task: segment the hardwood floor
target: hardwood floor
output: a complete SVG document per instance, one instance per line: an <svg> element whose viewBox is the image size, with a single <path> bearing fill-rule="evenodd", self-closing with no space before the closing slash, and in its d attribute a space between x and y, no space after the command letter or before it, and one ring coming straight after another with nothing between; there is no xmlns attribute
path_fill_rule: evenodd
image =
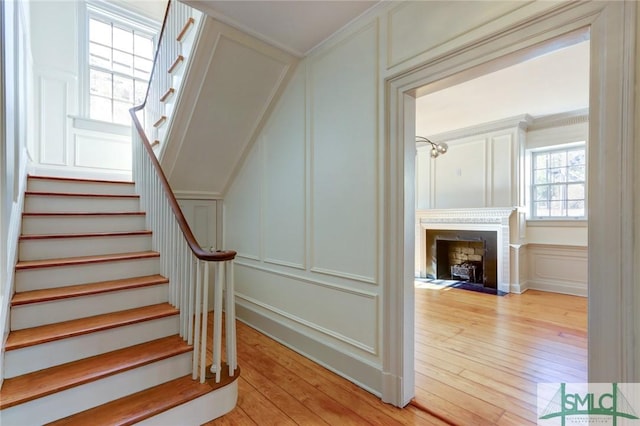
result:
<svg viewBox="0 0 640 426"><path fill-rule="evenodd" d="M235 426L252 425L416 425L446 425L448 424L412 406L400 409L384 403L379 398L302 356L238 321L237 328L239 363L241 370L239 381L239 395L237 407L227 415L206 424L208 426L231 425Z"/></svg>
<svg viewBox="0 0 640 426"><path fill-rule="evenodd" d="M536 425L536 388L538 382L585 382L587 378L587 298L531 290L521 295L510 294L502 297L463 290L441 287L426 283L416 282L416 335L415 345L416 367L416 402L459 425Z"/></svg>
<svg viewBox="0 0 640 426"><path fill-rule="evenodd" d="M430 288L422 283L421 288L416 288L416 397L413 404L401 409L383 403L375 396L240 322L237 322L239 363L241 368L238 404L234 411L206 425L394 425L536 425L536 382L586 382L586 298L533 291L520 295L495 296L455 289ZM433 416L416 407L423 407L437 415Z"/></svg>

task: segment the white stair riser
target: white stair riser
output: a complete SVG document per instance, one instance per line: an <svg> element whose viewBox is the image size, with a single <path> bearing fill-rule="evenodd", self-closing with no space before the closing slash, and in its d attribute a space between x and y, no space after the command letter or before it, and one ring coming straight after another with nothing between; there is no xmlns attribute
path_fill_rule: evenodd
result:
<svg viewBox="0 0 640 426"><path fill-rule="evenodd" d="M49 216L27 216L23 217L22 230L22 234L27 235L54 234L84 233L95 232L118 232L146 230L145 216L141 215L128 216L73 216L67 217Z"/></svg>
<svg viewBox="0 0 640 426"><path fill-rule="evenodd" d="M99 380L75 387L13 407L0 411L0 423L4 425L27 425L44 424L105 403L160 384L173 379L189 374L191 369L191 352L183 354L104 378Z"/></svg>
<svg viewBox="0 0 640 426"><path fill-rule="evenodd" d="M47 179L28 179L27 191L46 192L75 193L94 194L135 194L135 186L131 184L123 184L103 182L79 181L49 180Z"/></svg>
<svg viewBox="0 0 640 426"><path fill-rule="evenodd" d="M168 302L169 284L162 284L125 290L72 298L55 300L46 302L15 306L11 308L11 330L17 330L92 316Z"/></svg>
<svg viewBox="0 0 640 426"><path fill-rule="evenodd" d="M9 378L73 361L161 338L177 334L179 330L179 317L177 315L157 319L59 340L5 352L5 377Z"/></svg>
<svg viewBox="0 0 640 426"><path fill-rule="evenodd" d="M139 211L139 198L99 197L49 196L29 195L25 197L24 212L46 212L134 212Z"/></svg>
<svg viewBox="0 0 640 426"><path fill-rule="evenodd" d="M23 261L47 259L53 257L58 258L97 255L151 250L152 242L152 236L148 234L146 235L111 236L97 237L63 238L25 240L21 241L19 245L19 260Z"/></svg>
<svg viewBox="0 0 640 426"><path fill-rule="evenodd" d="M236 380L226 386L195 399L137 423L138 426L155 426L178 425L199 425L207 423L230 412L236 405L238 394L238 381Z"/></svg>
<svg viewBox="0 0 640 426"><path fill-rule="evenodd" d="M112 262L105 262L79 265L26 269L16 271L16 291L21 292L48 288L52 288L96 282L159 274L159 257Z"/></svg>

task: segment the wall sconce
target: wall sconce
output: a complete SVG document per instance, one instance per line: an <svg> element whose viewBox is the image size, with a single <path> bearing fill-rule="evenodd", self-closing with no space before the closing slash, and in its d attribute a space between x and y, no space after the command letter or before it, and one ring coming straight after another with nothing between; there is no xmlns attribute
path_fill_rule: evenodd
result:
<svg viewBox="0 0 640 426"><path fill-rule="evenodd" d="M416 136L416 145L423 146L427 143L431 145L431 158L437 158L441 154L445 154L448 149L448 145L442 142L437 144L422 136Z"/></svg>

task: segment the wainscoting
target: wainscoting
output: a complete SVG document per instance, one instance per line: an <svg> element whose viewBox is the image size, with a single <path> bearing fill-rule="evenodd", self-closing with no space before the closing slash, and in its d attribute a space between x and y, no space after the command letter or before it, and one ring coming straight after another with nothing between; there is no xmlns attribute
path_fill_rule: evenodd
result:
<svg viewBox="0 0 640 426"><path fill-rule="evenodd" d="M587 297L588 267L588 248L584 246L550 245L544 244L528 244L526 248L527 270L527 280L524 284L524 289L533 289Z"/></svg>

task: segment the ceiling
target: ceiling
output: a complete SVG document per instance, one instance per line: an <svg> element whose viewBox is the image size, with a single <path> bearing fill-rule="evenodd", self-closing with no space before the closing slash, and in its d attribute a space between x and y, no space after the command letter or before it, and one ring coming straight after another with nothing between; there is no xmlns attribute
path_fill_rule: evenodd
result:
<svg viewBox="0 0 640 426"><path fill-rule="evenodd" d="M358 0L324 1L309 0L299 1L230 1L202 0L182 0L187 4L202 11L223 22L246 32L288 52L300 57L305 55L316 46L370 8L379 1Z"/></svg>
<svg viewBox="0 0 640 426"><path fill-rule="evenodd" d="M587 40L534 58L483 76L419 97L416 102L416 134L430 136L449 131L525 114L535 117L587 108L589 101L589 41Z"/></svg>

